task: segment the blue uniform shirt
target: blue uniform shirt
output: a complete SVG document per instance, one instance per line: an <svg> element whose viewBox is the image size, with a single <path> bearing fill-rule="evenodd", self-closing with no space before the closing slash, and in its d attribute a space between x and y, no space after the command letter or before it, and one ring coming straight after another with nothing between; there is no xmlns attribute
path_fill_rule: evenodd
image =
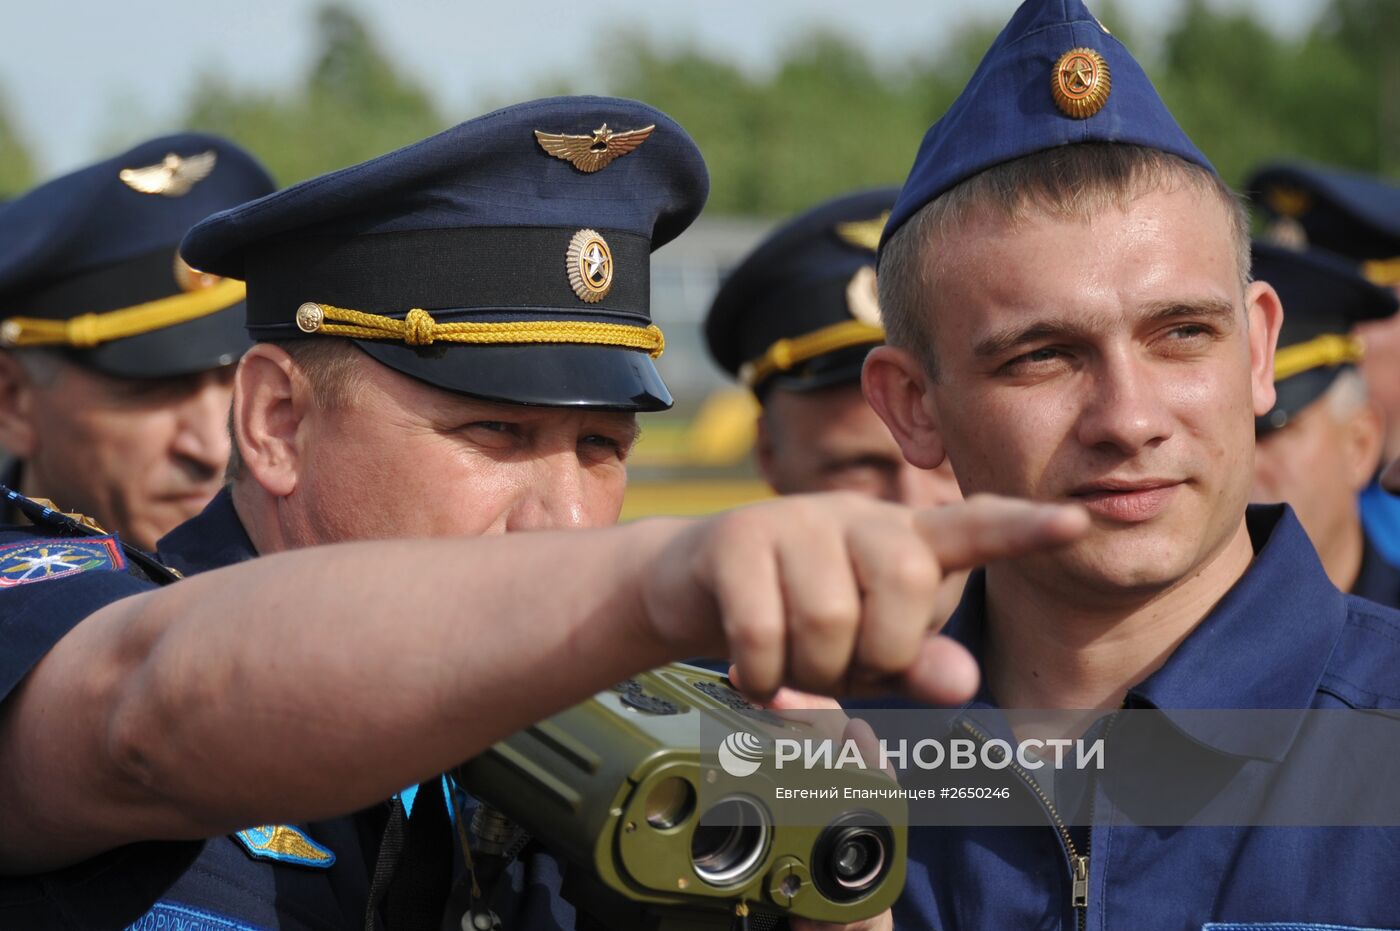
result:
<svg viewBox="0 0 1400 931"><path fill-rule="evenodd" d="M339 931L362 928L372 873L387 814L387 805L312 824L268 826L206 841L141 843L124 847L68 868L37 876L0 878L0 930L44 931L131 928L140 931L180 928L190 931ZM67 578L13 586L0 593L0 702L70 628L107 604L156 586L124 570L119 561L72 574ZM237 563L257 556L225 490L198 516L177 528L160 542L160 561L188 575ZM573 911L559 896L560 864L531 846L511 868L494 903L510 931L562 931L573 927ZM44 538L42 528L0 530L0 585L4 585L7 548L29 546Z"/></svg>
<svg viewBox="0 0 1400 931"><path fill-rule="evenodd" d="M1112 803L1099 792L1096 827L1070 830L1076 855L1088 857L1088 903L1075 908L1069 846L1047 817L1045 827L915 828L910 833L911 861L906 889L895 909L896 927L948 931L983 928L1262 931L1400 929L1400 828L1147 828L1114 821ZM1338 592L1328 580L1300 524L1287 507L1251 507L1248 520L1256 557L1243 577L1157 671L1128 692L1127 707L1174 709L1400 708L1400 613ZM970 579L964 600L944 631L979 653L984 606L984 578L979 571ZM1183 735L1222 760L1241 751L1210 734ZM995 707L985 690L969 707ZM1287 744L1263 750L1283 756Z"/></svg>

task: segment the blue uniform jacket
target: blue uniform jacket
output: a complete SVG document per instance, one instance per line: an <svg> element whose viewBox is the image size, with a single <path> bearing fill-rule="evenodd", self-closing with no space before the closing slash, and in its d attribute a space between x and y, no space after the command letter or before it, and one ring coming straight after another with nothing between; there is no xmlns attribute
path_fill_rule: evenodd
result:
<svg viewBox="0 0 1400 931"><path fill-rule="evenodd" d="M1400 828L1148 828L1131 825L1101 792L1095 798L1100 811L1093 828L1071 828L1069 844L1047 819L1043 827L912 828L909 880L894 913L898 929L1090 929L1258 931L1400 929ZM1246 574L1157 671L1129 691L1128 708L1225 709L1400 708L1400 613L1337 591L1328 580L1301 526L1286 507L1250 508L1248 522L1256 556ZM971 578L962 603L944 631L979 653L985 581L980 571ZM1212 757L1224 760L1244 750L1209 733L1183 734ZM1076 908L1069 845L1088 860L1087 901ZM1288 739L1271 739L1248 749L1254 758L1283 759L1290 750ZM996 707L985 690L969 707ZM1400 785L1373 785L1367 791L1400 792ZM1031 793L1007 772L1013 791Z"/></svg>
<svg viewBox="0 0 1400 931"><path fill-rule="evenodd" d="M0 878L0 931L85 931L99 929L147 931L358 931L363 928L369 886L388 808L384 806L318 823L255 828L233 836L190 842L148 842L127 846L65 869L35 876ZM66 631L102 606L155 586L122 568L119 556L106 565L0 590L0 703ZM185 523L160 542L160 560L187 575L252 559L256 554L225 490L197 517ZM573 929L573 910L559 898L560 867L550 856L529 849L514 865L494 903L508 931ZM7 565L19 576L33 560L29 547L44 538L42 527L0 530L0 586L4 586Z"/></svg>

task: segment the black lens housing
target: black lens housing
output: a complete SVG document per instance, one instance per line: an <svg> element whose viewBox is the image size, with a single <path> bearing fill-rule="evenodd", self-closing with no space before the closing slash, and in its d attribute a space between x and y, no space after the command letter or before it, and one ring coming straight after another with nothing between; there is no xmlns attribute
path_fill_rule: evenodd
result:
<svg viewBox="0 0 1400 931"><path fill-rule="evenodd" d="M867 811L846 812L826 827L818 837L811 861L811 874L818 891L829 900L840 902L852 902L864 897L877 888L892 866L895 853L894 833L888 823L877 814Z"/></svg>

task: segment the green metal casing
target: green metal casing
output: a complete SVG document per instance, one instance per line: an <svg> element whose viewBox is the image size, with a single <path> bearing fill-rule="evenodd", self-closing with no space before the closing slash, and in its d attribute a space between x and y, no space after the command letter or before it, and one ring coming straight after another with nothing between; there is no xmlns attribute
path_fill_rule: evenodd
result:
<svg viewBox="0 0 1400 931"><path fill-rule="evenodd" d="M778 778L783 786L891 786L883 773L854 769L808 771L792 766L777 774L767 767L738 781L719 769L713 748L716 736L743 730L767 739L821 737L813 724L786 720L748 705L719 674L677 663L640 676L507 739L460 768L457 776L466 790L496 808L571 865L573 888L586 898L606 901L619 898L649 914L693 915L694 923L672 920L653 927L728 927L704 917L732 916L741 901L752 910L841 923L872 917L887 909L903 888L906 856L906 803L895 799L844 801L839 798L802 802L800 817L775 818L761 861L747 878L722 887L704 881L693 868L690 841L705 809L722 795L745 794L771 814ZM851 811L866 812L889 825L894 847L883 881L853 902L826 898L810 879L811 861L818 836L836 817ZM672 776L686 781L697 803L677 824L659 828L647 821L647 800L658 785ZM589 878L580 889L577 872L581 867Z"/></svg>

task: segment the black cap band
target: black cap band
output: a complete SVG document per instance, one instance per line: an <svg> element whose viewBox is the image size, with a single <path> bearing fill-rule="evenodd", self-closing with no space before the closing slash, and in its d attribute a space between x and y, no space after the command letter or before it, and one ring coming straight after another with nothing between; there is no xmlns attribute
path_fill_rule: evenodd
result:
<svg viewBox="0 0 1400 931"><path fill-rule="evenodd" d="M74 273L41 286L6 297L0 311L0 317L24 316L48 319L67 319L82 313L99 313L144 303L181 293L175 276L176 246L171 246L136 257Z"/></svg>
<svg viewBox="0 0 1400 931"><path fill-rule="evenodd" d="M642 235L614 230L600 230L611 251L613 264L612 287L602 299L588 304L573 291L568 274L568 247L577 230L557 228L480 227L363 234L351 237L300 238L265 244L248 254L248 329L257 338L302 337L294 319L299 305L308 302L344 306L371 313L402 317L410 308L451 311L443 319L467 319L487 316L542 319L563 315L648 325L649 321L650 240Z"/></svg>

